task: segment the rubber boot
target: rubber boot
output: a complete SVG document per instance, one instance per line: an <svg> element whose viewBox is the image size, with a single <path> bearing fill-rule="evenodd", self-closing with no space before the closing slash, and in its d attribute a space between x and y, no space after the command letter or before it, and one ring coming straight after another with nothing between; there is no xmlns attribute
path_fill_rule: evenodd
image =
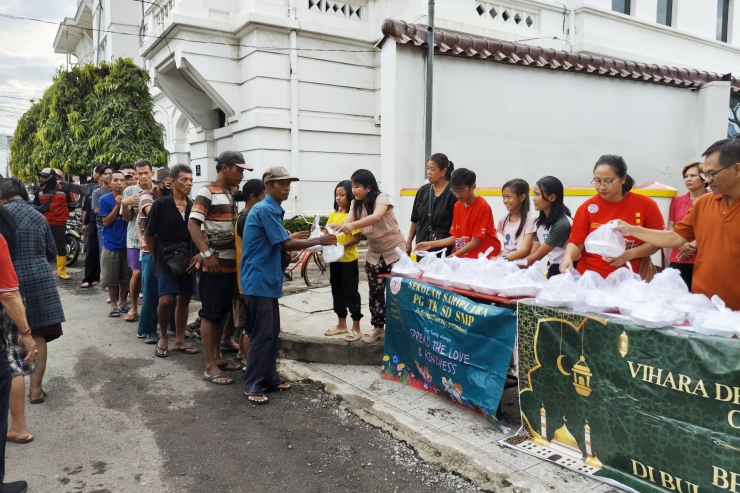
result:
<svg viewBox="0 0 740 493"><path fill-rule="evenodd" d="M57 256L57 261L58 275L60 279L65 280L70 280L71 278L66 272L66 256Z"/></svg>

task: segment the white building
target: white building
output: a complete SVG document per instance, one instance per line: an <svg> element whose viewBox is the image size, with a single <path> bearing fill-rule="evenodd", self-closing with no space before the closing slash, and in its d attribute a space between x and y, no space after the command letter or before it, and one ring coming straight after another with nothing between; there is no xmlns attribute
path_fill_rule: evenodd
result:
<svg viewBox="0 0 740 493"><path fill-rule="evenodd" d="M157 0L153 4L124 0L103 1L103 17L93 1L82 0L74 18L66 18L55 41L55 49L64 54L68 32L70 52L80 61L93 61L99 46L101 59L129 55L150 70L157 122L162 123L172 163L187 162L200 172L195 183L209 181L215 173L214 157L224 149L240 149L255 168L254 177L270 166L282 165L301 178L293 203L284 205L288 211L328 210L334 185L360 167L372 170L390 193L422 184L423 140L424 50L414 46L427 38L387 40L381 28L385 18L425 26L427 0ZM567 186L586 185L592 164L601 153L620 153L632 164L638 182L656 179L678 187L681 181L665 167L678 169L712 140L726 134L730 83L713 82L708 89L695 91L641 81L586 77L580 74L499 64L441 51L435 70L435 152L446 152L457 165L480 170L479 186L499 186L510 177L501 167L517 170L529 181L537 178L520 163L514 146L495 146L503 130L516 127L529 164L550 156L543 172L560 175ZM564 0L565 4L547 0L436 0L436 27L463 36L521 42L545 48L725 74L740 66L740 9L734 9L735 0L620 0ZM528 145L544 129L556 134L540 147ZM659 144L643 140L632 158L633 137L662 136ZM97 38L84 29L96 29L99 16L103 30L142 34L137 36L104 32ZM656 163L648 163L661 149L677 147ZM608 124L600 132L598 114ZM456 134L465 125L476 131ZM590 110L585 112L579 102L587 100ZM711 123L697 129L698 121Z"/></svg>

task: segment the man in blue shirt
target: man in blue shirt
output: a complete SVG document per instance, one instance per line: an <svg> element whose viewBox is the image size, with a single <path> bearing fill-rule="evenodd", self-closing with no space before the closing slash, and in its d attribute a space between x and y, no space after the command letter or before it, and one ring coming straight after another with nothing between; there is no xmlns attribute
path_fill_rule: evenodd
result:
<svg viewBox="0 0 740 493"><path fill-rule="evenodd" d="M127 313L130 308L124 305L132 272L127 264L126 245L127 222L123 219L121 212L122 194L125 187L125 177L122 171L113 171L110 178L112 193L101 196L98 203L99 213L103 226L102 230L103 244L101 259L101 285L108 288L111 302L109 317L120 317L120 313ZM118 301L116 304L116 291L118 291Z"/></svg>
<svg viewBox="0 0 740 493"><path fill-rule="evenodd" d="M299 179L291 176L284 167L274 167L267 170L263 176L267 192L266 198L250 210L243 234L241 272L241 281L246 308L246 325L245 334L251 337L244 380L244 394L252 404L261 405L270 402L263 392L289 390L291 385L280 382L276 367L280 320L278 300L282 293L283 277L281 259L281 250L299 250L319 245L336 245L336 236L329 234L310 240L290 237L283 227L284 211L280 205L290 197L290 183Z"/></svg>

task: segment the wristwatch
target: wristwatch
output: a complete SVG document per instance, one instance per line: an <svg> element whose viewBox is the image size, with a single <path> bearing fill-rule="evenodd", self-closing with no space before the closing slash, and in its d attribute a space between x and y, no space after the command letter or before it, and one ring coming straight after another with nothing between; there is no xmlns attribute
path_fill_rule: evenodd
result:
<svg viewBox="0 0 740 493"><path fill-rule="evenodd" d="M200 257L205 260L206 259L210 257L211 257L214 252L212 249L209 249L208 251L200 253Z"/></svg>

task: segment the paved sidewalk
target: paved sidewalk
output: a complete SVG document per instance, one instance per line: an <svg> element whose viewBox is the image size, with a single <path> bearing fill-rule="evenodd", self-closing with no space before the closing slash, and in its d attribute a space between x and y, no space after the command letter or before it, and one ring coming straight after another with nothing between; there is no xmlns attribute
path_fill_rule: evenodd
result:
<svg viewBox="0 0 740 493"><path fill-rule="evenodd" d="M389 431L395 438L405 441L415 448L423 459L469 478L486 490L497 491L504 487L519 488L523 491L561 493L604 493L617 491L614 487L568 470L559 466L499 445L498 441L516 431L518 427L518 405L503 414L502 424L510 430L508 434L496 431L485 419L447 401L443 398L399 383L381 379L378 366L337 365L312 363L308 364L282 360L281 369L324 383L329 391L337 394L349 404L349 409L366 421ZM510 389L507 398L516 400L516 389Z"/></svg>

